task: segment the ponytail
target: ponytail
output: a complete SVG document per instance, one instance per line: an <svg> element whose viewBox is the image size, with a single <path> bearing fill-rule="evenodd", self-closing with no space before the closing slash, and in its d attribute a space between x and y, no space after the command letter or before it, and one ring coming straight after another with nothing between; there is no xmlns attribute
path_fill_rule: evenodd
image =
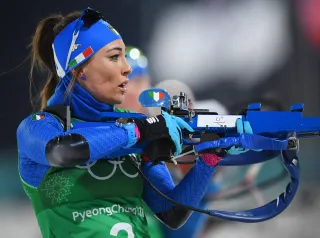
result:
<svg viewBox="0 0 320 238"><path fill-rule="evenodd" d="M47 80L41 91L39 96L41 101L41 109L46 107L47 102L51 96L52 96L59 81L60 80L56 72L56 68L54 60L52 45L55 38L68 24L72 22L79 17L81 13L77 12L73 12L65 16L61 15L54 15L46 18L39 22L38 26L32 40L31 47L31 65L29 79L30 77L30 96L31 94L31 88L33 80L33 74L35 67L42 71L46 72L47 76Z"/></svg>

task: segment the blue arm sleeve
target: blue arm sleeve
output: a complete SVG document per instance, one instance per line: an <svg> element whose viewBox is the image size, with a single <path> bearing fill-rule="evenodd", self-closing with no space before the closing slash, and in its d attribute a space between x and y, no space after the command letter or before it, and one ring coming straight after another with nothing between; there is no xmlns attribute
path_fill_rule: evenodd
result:
<svg viewBox="0 0 320 238"><path fill-rule="evenodd" d="M127 145L128 141L128 136L126 130L110 124L106 124L106 126L88 127L79 128L64 132L61 124L54 116L48 113L44 113L44 118L40 120L36 120L32 119L32 116L27 117L19 126L17 130L17 139L20 157L27 158L39 164L45 165L49 165L49 164L46 158L45 150L47 145L50 140L58 136L62 136L70 133L82 135L88 142L90 151L90 158L89 162L97 160L107 156Z"/></svg>
<svg viewBox="0 0 320 238"><path fill-rule="evenodd" d="M215 170L215 167L207 165L200 156L195 165L186 175L180 182L176 187L173 182L173 181L169 172L165 164L163 163L153 166L151 162L146 163L143 168L143 171L146 176L155 187L167 196L176 201L185 205L193 206L197 207L205 193L207 188L211 181L213 174ZM143 198L152 211L155 213L163 212L168 210L174 205L160 196L147 184L145 184L143 194Z"/></svg>

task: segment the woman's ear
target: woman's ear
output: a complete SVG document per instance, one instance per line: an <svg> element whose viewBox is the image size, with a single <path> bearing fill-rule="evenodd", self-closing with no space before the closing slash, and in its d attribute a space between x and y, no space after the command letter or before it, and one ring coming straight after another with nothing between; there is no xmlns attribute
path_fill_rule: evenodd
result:
<svg viewBox="0 0 320 238"><path fill-rule="evenodd" d="M86 74L85 76L84 72L80 72L82 73L79 73L78 78L82 80L86 80Z"/></svg>
<svg viewBox="0 0 320 238"><path fill-rule="evenodd" d="M72 70L71 71L72 74L75 78L76 74L76 70L74 69Z"/></svg>
<svg viewBox="0 0 320 238"><path fill-rule="evenodd" d="M86 78L86 76L83 70L81 69L78 73L78 75L75 69L74 69L70 72L72 72L73 76L77 78L78 79L85 80Z"/></svg>

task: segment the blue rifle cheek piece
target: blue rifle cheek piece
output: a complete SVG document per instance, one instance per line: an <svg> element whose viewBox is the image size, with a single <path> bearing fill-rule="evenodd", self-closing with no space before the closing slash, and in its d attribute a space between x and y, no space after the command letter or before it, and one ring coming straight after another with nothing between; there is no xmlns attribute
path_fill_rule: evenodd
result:
<svg viewBox="0 0 320 238"><path fill-rule="evenodd" d="M143 91L139 96L139 103L144 107L163 107L167 109L168 110L170 110L171 106L171 99L168 93L168 92L163 89L157 88L154 88Z"/></svg>

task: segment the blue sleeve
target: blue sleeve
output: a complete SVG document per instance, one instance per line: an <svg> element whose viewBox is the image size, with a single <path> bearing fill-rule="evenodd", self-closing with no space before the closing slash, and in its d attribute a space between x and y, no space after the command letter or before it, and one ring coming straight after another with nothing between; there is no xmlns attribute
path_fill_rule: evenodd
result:
<svg viewBox="0 0 320 238"><path fill-rule="evenodd" d="M49 164L46 158L45 150L48 142L52 139L58 136L62 136L70 133L82 135L88 142L90 151L90 161L94 161L107 156L127 145L128 137L126 130L110 124L106 124L105 126L87 127L79 128L64 132L61 124L54 116L49 113L42 113L44 118L37 120L30 116L21 122L17 130L17 140L20 157L28 158L37 163L45 165L49 165Z"/></svg>
<svg viewBox="0 0 320 238"><path fill-rule="evenodd" d="M179 184L175 186L170 174L165 164L161 163L153 166L151 162L146 163L143 167L143 171L146 176L153 185L159 190L167 196L176 201L185 205L193 206L197 207L205 193L207 188L211 182L215 168L215 167L207 165L200 156L195 165L186 175L180 182ZM145 183L144 188L143 194L143 198L152 211L155 213L163 212L168 210L174 205L162 197L153 190L149 185Z"/></svg>

